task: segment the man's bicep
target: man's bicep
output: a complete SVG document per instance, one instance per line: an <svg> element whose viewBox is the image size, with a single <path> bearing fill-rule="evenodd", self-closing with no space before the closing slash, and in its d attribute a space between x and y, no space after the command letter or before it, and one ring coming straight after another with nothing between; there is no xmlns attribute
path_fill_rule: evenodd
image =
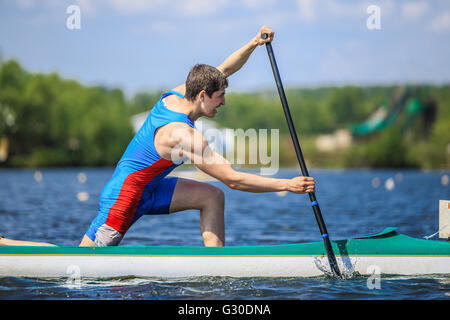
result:
<svg viewBox="0 0 450 320"><path fill-rule="evenodd" d="M186 124L181 124L171 131L172 143L171 152L178 157L182 157L184 163L195 164L203 162L202 158L205 154L204 149L208 148L208 144L201 132L193 128Z"/></svg>
<svg viewBox="0 0 450 320"><path fill-rule="evenodd" d="M194 164L198 169L219 180L226 183L231 179L235 173L229 162L223 157L212 149L200 131L192 128L183 128L189 131L178 131L177 135L182 142L179 144L182 150L175 150L175 154L181 154L184 159L184 163Z"/></svg>

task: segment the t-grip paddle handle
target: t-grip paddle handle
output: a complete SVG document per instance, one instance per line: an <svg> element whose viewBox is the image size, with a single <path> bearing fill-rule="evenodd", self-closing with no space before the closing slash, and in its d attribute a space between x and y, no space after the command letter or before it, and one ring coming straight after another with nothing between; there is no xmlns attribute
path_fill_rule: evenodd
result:
<svg viewBox="0 0 450 320"><path fill-rule="evenodd" d="M267 41L266 47L275 79L278 91L289 129L303 177L304 176L309 176L308 172L295 129L290 112L278 69L272 47L271 43ZM313 211L322 236L328 259L332 273L337 277L341 278L342 276L337 263L323 218L321 212L319 205L314 192L308 193ZM260 37L263 39L268 39L268 34L263 32Z"/></svg>

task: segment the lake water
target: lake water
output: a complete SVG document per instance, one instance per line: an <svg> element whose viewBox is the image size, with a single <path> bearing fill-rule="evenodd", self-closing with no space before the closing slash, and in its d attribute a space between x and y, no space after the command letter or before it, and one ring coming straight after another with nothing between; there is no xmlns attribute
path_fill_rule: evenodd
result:
<svg viewBox="0 0 450 320"><path fill-rule="evenodd" d="M37 279L6 277L0 278L0 299L263 299L450 299L450 277L446 276L382 276L380 289L368 289L367 276L341 280L323 277L309 279L299 278L284 278L280 279L252 278L205 277L172 280L128 277L98 280L84 279L79 287L68 286L66 279ZM311 170L310 174L317 180L317 196L331 239L340 239L375 234L387 227L398 227L401 233L420 238L434 234L438 229L438 200L450 199L449 172L439 171L428 172L397 170ZM0 234L13 239L48 242L60 245L77 245L96 214L100 193L114 170L109 168L72 168L68 169L0 170ZM220 183L210 182L225 191L226 199L226 245L265 245L317 241L322 241L307 195L267 193L255 194L231 190ZM120 245L169 245L198 246L202 244L199 228L199 216L197 211L187 211L168 216L143 216L128 232ZM276 177L285 178L294 176L299 171L286 169L279 172Z"/></svg>

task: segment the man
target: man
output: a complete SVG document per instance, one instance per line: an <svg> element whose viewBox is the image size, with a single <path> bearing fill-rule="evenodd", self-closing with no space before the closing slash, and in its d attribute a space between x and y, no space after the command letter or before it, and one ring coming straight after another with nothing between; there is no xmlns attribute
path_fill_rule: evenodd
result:
<svg viewBox="0 0 450 320"><path fill-rule="evenodd" d="M217 68L199 64L192 68L185 83L165 93L152 109L146 121L130 143L118 164L112 177L105 187L100 198L99 212L81 241L80 246L111 246L118 245L131 225L143 215L150 214L165 214L192 209L200 209L200 230L205 246L225 246L224 215L224 193L212 185L182 178L166 177L174 168L181 164L182 159L191 161L202 171L217 179L233 189L255 193L285 191L303 193L315 191L315 180L310 177L297 177L290 179L279 179L263 177L253 174L235 171L223 157L211 150L201 133L195 128L194 123L198 118L204 116L213 118L221 106L225 105L225 91L228 85L227 78L242 67L256 47L272 41L274 33L270 28L263 26L251 41L233 53ZM2 238L0 244L21 244L21 242ZM270 36L266 39L260 38L264 32Z"/></svg>

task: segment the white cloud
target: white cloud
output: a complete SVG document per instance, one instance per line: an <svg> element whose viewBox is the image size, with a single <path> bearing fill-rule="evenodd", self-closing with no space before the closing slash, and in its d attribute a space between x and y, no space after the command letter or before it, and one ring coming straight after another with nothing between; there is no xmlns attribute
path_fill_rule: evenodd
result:
<svg viewBox="0 0 450 320"><path fill-rule="evenodd" d="M224 0L189 0L187 1L179 1L176 5L177 11L181 14L191 16L196 16L209 15L213 14L217 12L224 7L225 7L228 1Z"/></svg>
<svg viewBox="0 0 450 320"><path fill-rule="evenodd" d="M180 29L175 24L170 22L166 20L153 20L145 24L133 26L131 30L134 34L141 35L150 35L154 34L163 35L174 35Z"/></svg>
<svg viewBox="0 0 450 320"><path fill-rule="evenodd" d="M96 10L92 1L88 0L76 0L76 2L80 7L82 14L85 15L91 16L95 15L96 11Z"/></svg>
<svg viewBox="0 0 450 320"><path fill-rule="evenodd" d="M337 17L353 16L355 17L364 15L368 6L367 4L363 3L357 3L359 4L351 3L347 3L340 1L332 0L324 1L324 6L327 12L331 15Z"/></svg>
<svg viewBox="0 0 450 320"><path fill-rule="evenodd" d="M316 1L314 0L297 0L297 4L299 9L300 19L304 22L310 23L311 22L315 21L316 17L315 8Z"/></svg>
<svg viewBox="0 0 450 320"><path fill-rule="evenodd" d="M120 13L131 14L155 12L159 9L163 16L166 12L173 11L182 16L205 16L214 14L227 5L228 1L226 0L104 0L102 4L111 6Z"/></svg>
<svg viewBox="0 0 450 320"><path fill-rule="evenodd" d="M417 1L415 2L408 2L403 4L401 8L402 13L405 18L409 20L416 20L423 16L428 9L429 9L429 4L425 1Z"/></svg>
<svg viewBox="0 0 450 320"><path fill-rule="evenodd" d="M429 30L436 32L443 32L450 31L450 11L446 11L435 17L431 22L429 26Z"/></svg>
<svg viewBox="0 0 450 320"><path fill-rule="evenodd" d="M7 3L9 3L16 6L17 7L22 10L27 10L32 9L39 5L49 8L60 8L65 6L66 7L73 3L68 2L70 1L63 1L41 0L3 0Z"/></svg>
<svg viewBox="0 0 450 320"><path fill-rule="evenodd" d="M19 8L24 9L29 9L35 6L35 1L33 0L15 0Z"/></svg>
<svg viewBox="0 0 450 320"><path fill-rule="evenodd" d="M308 23L321 23L329 19L360 19L366 17L366 8L375 2L370 0L365 1L351 2L335 0L297 0L297 4L300 21ZM377 5L380 6L382 16L387 16L393 13L395 8L395 3L391 0L383 0L379 1L376 1Z"/></svg>
<svg viewBox="0 0 450 320"><path fill-rule="evenodd" d="M242 4L246 7L252 9L268 9L268 8L273 6L276 2L276 0L242 0Z"/></svg>
<svg viewBox="0 0 450 320"><path fill-rule="evenodd" d="M110 0L105 3L111 4L114 8L122 13L131 14L142 12L146 12L154 10L163 4L167 3L167 0Z"/></svg>
<svg viewBox="0 0 450 320"><path fill-rule="evenodd" d="M394 10L395 6L394 2L390 0L378 1L367 1L355 3L351 3L343 1L333 0L325 0L323 3L325 8L331 16L338 17L360 18L365 16L367 7L375 4L380 7L382 15L390 15Z"/></svg>

